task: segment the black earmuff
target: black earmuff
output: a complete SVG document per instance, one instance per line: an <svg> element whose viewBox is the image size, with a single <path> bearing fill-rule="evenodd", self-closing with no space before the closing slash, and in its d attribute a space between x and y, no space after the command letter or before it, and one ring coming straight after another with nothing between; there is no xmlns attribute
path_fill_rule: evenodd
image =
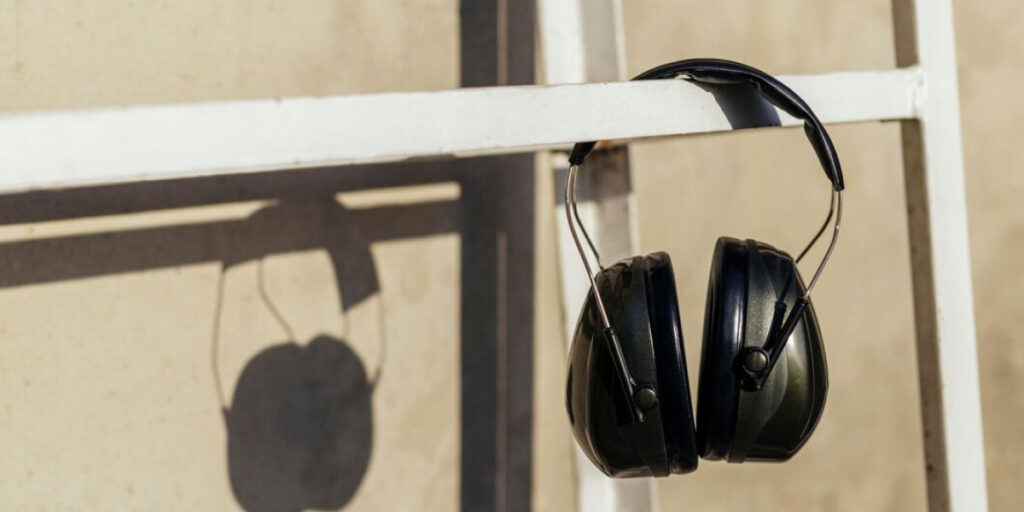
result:
<svg viewBox="0 0 1024 512"><path fill-rule="evenodd" d="M712 262L707 295L698 397L697 437L701 457L711 460L724 459L730 462L741 462L745 460L785 460L795 454L812 432L823 409L827 386L827 371L819 327L813 308L808 305L790 338L784 355L760 389L745 389L737 375L737 361L744 349L761 346L768 337L776 311L775 305L780 298L791 310L806 290L793 260L788 254L760 242L721 237L716 245Z"/></svg>
<svg viewBox="0 0 1024 512"><path fill-rule="evenodd" d="M827 370L820 330L809 295L834 248L842 211L843 178L839 160L829 135L805 102L778 80L754 68L729 61L696 59L661 66L639 75L636 79L687 78L710 85L751 83L766 100L805 122L806 132L833 187L833 207L837 206L832 241L809 286L805 286L791 255L761 242L723 237L716 243L709 277L695 424L691 403L677 295L671 261L665 252L629 258L593 273L573 223L575 184L579 166L596 143L579 143L572 150L565 197L566 216L592 286L580 316L570 350L566 404L575 439L594 464L611 477L662 476L696 470L698 458L733 461L785 461L798 451L813 431L822 412L827 390ZM811 244L824 232L832 218L833 210Z"/></svg>
<svg viewBox="0 0 1024 512"><path fill-rule="evenodd" d="M567 406L574 433L584 452L604 472L613 476L665 476L671 473L685 473L697 468L697 453L685 361L672 266L667 254L658 253L644 257L636 257L616 263L599 274L597 284L602 296L610 299L604 303L614 329L630 342L620 345L640 395L654 391L655 400L646 402L640 397L643 421L631 421L631 406L620 393L613 347L603 341L606 333L592 295L587 300L571 346Z"/></svg>

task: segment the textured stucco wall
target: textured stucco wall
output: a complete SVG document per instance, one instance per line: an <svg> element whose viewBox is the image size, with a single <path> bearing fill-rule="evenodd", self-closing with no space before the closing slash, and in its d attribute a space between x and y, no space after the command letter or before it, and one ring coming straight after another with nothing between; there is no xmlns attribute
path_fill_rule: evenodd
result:
<svg viewBox="0 0 1024 512"><path fill-rule="evenodd" d="M386 344L382 378L370 396L374 430L350 434L370 447L351 445L354 461L369 454L353 494L345 510L452 510L460 504L460 356L463 295L478 283L466 282L466 256L484 244L459 226L485 206L466 198L468 183L459 170L430 164L424 184L400 166L359 170L346 177L319 171L266 179L234 179L97 190L25 202L0 198L0 335L4 348L0 366L0 510L180 509L217 510L236 508L221 400L230 408L242 370L257 355L284 342L289 328L303 347L314 335L328 334L357 356L334 359L371 375ZM453 88L460 84L459 13L456 0L145 2L0 0L0 111L14 111L142 103ZM704 464L696 475L658 481L662 510L911 510L924 508L924 488L898 128L890 124L864 124L831 129L844 161L850 188L843 242L814 299L828 344L832 385L826 416L805 451L785 466ZM994 510L1011 510L1024 466L1018 423L1024 403L1015 391L1024 383L1023 288L1006 272L1022 253L1024 175L1015 163L1023 150L1012 135L1024 105L1015 89L1022 44L1013 29L1024 21L1024 7L1003 1L956 3L970 219L991 501ZM827 203L825 183L800 132L784 130L644 142L632 145L642 251L667 250L675 261L690 367L698 362L709 254L718 235L750 236L797 251L816 227ZM629 72L686 56L720 56L743 60L779 74L893 66L889 2L745 1L709 5L691 0L625 2ZM533 253L533 386L531 500L537 510L565 510L573 506L572 452L561 397L564 367L550 175L537 171L533 243L521 245ZM330 253L308 242L338 235L323 207L308 206L325 191L337 192L355 230L333 254L371 256L378 272L376 288L340 272L357 290L339 298ZM387 344L380 343L377 307L384 304ZM66 219L69 211L91 212L87 218ZM268 251L261 268L250 256ZM274 210L281 197L300 198ZM222 276L221 258L235 262Z"/></svg>

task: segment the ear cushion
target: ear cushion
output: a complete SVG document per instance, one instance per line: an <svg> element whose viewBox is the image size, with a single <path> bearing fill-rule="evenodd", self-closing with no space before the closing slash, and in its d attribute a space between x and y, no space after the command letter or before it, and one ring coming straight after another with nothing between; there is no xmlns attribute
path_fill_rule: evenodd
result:
<svg viewBox="0 0 1024 512"><path fill-rule="evenodd" d="M732 363L736 355L743 348L748 275L748 253L744 242L734 238L720 237L716 243L711 266L706 305L698 393L696 435L697 444L701 457L711 460L718 460L728 457L736 422L740 385L733 372Z"/></svg>
<svg viewBox="0 0 1024 512"><path fill-rule="evenodd" d="M669 255L663 252L657 252L644 257L642 265L646 282L647 301L656 363L657 384L669 470L673 473L688 473L696 469L698 461L694 423L685 355L673 269Z"/></svg>

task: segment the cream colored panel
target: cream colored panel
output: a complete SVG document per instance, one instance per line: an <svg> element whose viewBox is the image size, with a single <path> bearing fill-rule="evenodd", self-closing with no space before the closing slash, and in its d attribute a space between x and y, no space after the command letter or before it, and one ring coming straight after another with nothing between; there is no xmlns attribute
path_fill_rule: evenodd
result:
<svg viewBox="0 0 1024 512"><path fill-rule="evenodd" d="M1019 36L1024 19L1024 4L1011 0L982 3L956 1L955 6L964 144L976 316L977 320L990 508L994 510L1017 510L1020 506L1020 483L1024 477L1024 439L1021 435L1021 423L1024 418L1024 396L1018 391L1024 387L1024 288L1019 267L1024 255L1024 179L1024 146L1020 142L1020 123L1024 116L1024 99L1019 92L1024 73L1020 67L1024 41Z"/></svg>
<svg viewBox="0 0 1024 512"><path fill-rule="evenodd" d="M335 94L384 91L444 89L458 86L458 21L456 0L312 0L308 1L200 0L157 2L143 0L0 0L0 110L48 109L90 106Z"/></svg>
<svg viewBox="0 0 1024 512"><path fill-rule="evenodd" d="M626 49L630 76L665 62L694 57L719 57L745 62L775 74L819 73L844 70L884 69L895 66L890 0L839 2L812 0L735 0L711 3L698 0L641 0L623 2L623 12L626 25Z"/></svg>

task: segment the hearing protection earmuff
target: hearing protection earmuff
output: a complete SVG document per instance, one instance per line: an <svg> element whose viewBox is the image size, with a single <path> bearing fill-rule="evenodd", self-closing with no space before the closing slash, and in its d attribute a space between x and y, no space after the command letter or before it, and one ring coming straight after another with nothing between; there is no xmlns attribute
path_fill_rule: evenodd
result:
<svg viewBox="0 0 1024 512"><path fill-rule="evenodd" d="M807 104L785 85L764 72L736 62L713 59L693 59L666 64L643 73L634 80L684 78L714 88L734 84L751 84L765 100L804 122L805 131L832 186L832 200L827 220L796 261L787 253L762 242L721 237L715 245L708 288L697 402L697 420L694 424L674 276L669 256L662 252L627 258L594 274L572 221L574 216L600 266L600 259L576 212L575 187L579 167L596 142L576 143L570 155L565 194L566 217L591 285L571 344L567 388L567 409L576 441L594 464L611 477L658 476L694 471L699 457L711 460L744 461L785 461L795 454L811 435L822 413L827 390L827 370L823 345L810 294L835 247L841 219L843 180L839 159L828 133ZM796 265L830 224L834 212L833 238L809 285L804 284Z"/></svg>
<svg viewBox="0 0 1024 512"><path fill-rule="evenodd" d="M386 349L383 312L376 269L369 245L346 217L347 211L331 197L300 203L284 203L258 210L245 223L255 237L272 233L286 237L301 222L324 234L318 245L326 249L334 271L344 325L339 337L322 333L302 345L265 289L262 256L250 256L223 262L218 290L213 349L214 376L227 430L229 475L232 489L240 505L248 511L317 509L330 510L340 509L352 499L368 469L373 437L372 395L380 378ZM247 362L236 383L230 407L225 402L218 370L220 308L225 270L247 259L259 259L256 280L263 302L290 338L259 352ZM359 356L348 343L352 330L349 313L355 304L375 298L379 324L375 329L378 357L376 370L369 376Z"/></svg>

